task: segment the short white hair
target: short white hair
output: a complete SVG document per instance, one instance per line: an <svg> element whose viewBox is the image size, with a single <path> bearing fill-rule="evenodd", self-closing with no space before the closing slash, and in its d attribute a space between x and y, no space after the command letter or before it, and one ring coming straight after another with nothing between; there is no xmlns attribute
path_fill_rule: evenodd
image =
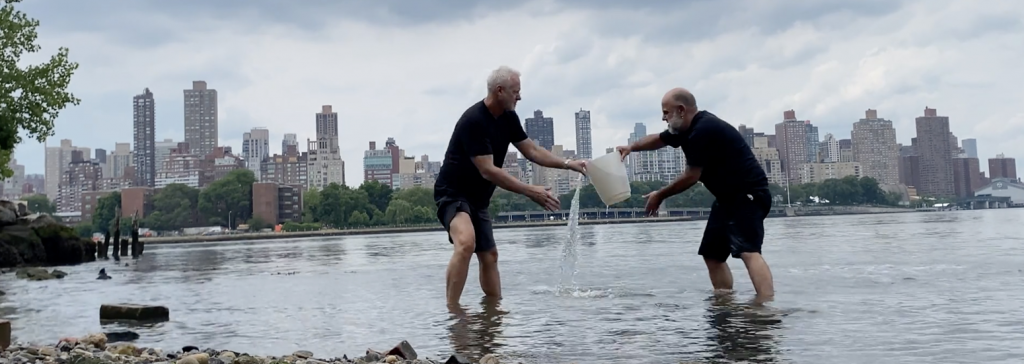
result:
<svg viewBox="0 0 1024 364"><path fill-rule="evenodd" d="M507 66L501 66L491 72L487 79L487 92L494 92L498 86L505 86L514 77L518 77L522 76L520 72Z"/></svg>

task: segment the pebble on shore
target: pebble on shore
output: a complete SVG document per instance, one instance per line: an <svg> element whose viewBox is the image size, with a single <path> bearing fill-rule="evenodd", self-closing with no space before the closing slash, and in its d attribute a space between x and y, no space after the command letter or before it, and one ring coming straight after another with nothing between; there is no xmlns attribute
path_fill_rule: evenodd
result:
<svg viewBox="0 0 1024 364"><path fill-rule="evenodd" d="M14 343L0 354L0 363L7 364L198 364L318 364L351 363L362 364L377 363L400 364L500 364L497 357L490 354L486 355L477 363L473 363L458 355L453 355L445 360L426 358L419 358L412 346L404 340L389 351L381 352L368 349L365 355L352 358L345 356L338 358L317 358L312 351L300 350L285 356L261 356L227 350L203 349L193 346L186 346L180 350L167 352L154 348L139 347L134 344L126 342L108 343L107 335L100 333L93 333L80 338L63 338L54 346L44 346Z"/></svg>

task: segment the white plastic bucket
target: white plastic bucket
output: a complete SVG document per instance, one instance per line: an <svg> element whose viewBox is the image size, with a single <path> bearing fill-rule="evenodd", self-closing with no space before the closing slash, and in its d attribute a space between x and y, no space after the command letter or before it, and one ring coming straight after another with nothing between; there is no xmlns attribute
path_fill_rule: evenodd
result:
<svg viewBox="0 0 1024 364"><path fill-rule="evenodd" d="M631 190L627 175L626 168L621 159L621 155L617 152L612 152L588 162L586 167L587 175L590 179L602 201L609 206L627 200L631 194Z"/></svg>

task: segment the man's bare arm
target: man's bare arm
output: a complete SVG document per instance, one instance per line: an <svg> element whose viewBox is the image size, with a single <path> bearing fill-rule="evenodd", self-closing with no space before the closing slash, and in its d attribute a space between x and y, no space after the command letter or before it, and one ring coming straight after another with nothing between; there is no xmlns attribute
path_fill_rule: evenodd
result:
<svg viewBox="0 0 1024 364"><path fill-rule="evenodd" d="M683 174L681 175L670 184L662 188L658 193L662 199L666 199L670 197L685 191L698 182L701 174L701 168L699 167L687 166Z"/></svg>
<svg viewBox="0 0 1024 364"><path fill-rule="evenodd" d="M502 169L495 166L492 155L482 155L471 158L474 164L480 172L483 177L497 186L514 193L522 194L526 194L529 185L523 183Z"/></svg>
<svg viewBox="0 0 1024 364"><path fill-rule="evenodd" d="M551 168L566 169L565 160L567 159L556 156L546 149L541 147L528 138L513 144L523 155L527 159L535 163L545 167Z"/></svg>

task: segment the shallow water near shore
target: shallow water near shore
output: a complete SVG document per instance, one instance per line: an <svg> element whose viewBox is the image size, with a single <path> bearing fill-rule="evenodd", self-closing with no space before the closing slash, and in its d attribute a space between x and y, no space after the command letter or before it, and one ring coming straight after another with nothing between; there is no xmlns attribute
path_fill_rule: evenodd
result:
<svg viewBox="0 0 1024 364"><path fill-rule="evenodd" d="M765 256L774 273L777 299L764 307L749 305L754 292L741 261L730 260L738 292L731 296L713 297L703 263L696 253L704 221L579 227L577 293L556 295L566 227L495 230L499 246L504 299L498 304L481 300L475 260L463 296L464 312L449 312L444 303L444 273L451 247L442 233L425 233L209 244L151 245L140 260L104 261L61 269L71 274L61 280L34 282L16 279L12 273L0 275L0 315L12 321L15 340L56 343L59 337L127 328L99 325L98 308L103 303L126 302L169 306L172 321L148 327L128 327L141 335L138 345L177 349L187 344L274 356L308 349L318 357L361 355L368 348L383 350L407 339L423 357L444 358L454 350L477 357L490 352L528 363L660 363L687 360L777 363L1010 363L1024 356L1024 252L1019 249L1024 233L1024 209L1001 210L767 219ZM95 280L97 271L105 267L113 280Z"/></svg>

